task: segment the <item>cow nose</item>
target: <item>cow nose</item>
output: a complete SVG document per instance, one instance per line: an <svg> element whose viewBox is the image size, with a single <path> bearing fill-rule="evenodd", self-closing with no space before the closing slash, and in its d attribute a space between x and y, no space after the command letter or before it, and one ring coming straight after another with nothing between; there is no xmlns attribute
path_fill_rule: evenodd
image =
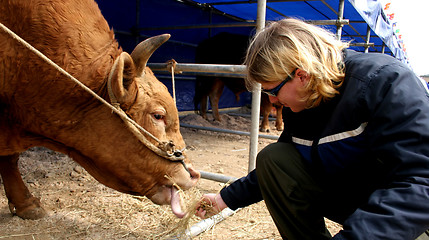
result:
<svg viewBox="0 0 429 240"><path fill-rule="evenodd" d="M181 160L180 162L188 173L190 174L190 178L193 179L194 179L198 180L200 177L202 175L191 166L187 166L185 162L183 161L185 160Z"/></svg>
<svg viewBox="0 0 429 240"><path fill-rule="evenodd" d="M188 167L188 168L190 175L191 178L197 181L198 180L199 180L201 176L200 172L196 170L191 166Z"/></svg>

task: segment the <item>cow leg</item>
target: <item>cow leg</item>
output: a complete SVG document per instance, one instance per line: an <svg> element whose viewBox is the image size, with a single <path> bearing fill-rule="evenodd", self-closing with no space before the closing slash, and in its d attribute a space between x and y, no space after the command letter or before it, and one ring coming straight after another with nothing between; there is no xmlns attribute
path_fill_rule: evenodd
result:
<svg viewBox="0 0 429 240"><path fill-rule="evenodd" d="M208 96L204 96L201 101L200 104L200 114L203 118L207 120L207 110L208 108L207 109L208 102L207 104L208 99Z"/></svg>
<svg viewBox="0 0 429 240"><path fill-rule="evenodd" d="M272 104L269 100L269 99L268 95L262 93L261 96L261 113L263 117L260 126L260 131L263 132L270 132L269 121L269 116L272 108Z"/></svg>
<svg viewBox="0 0 429 240"><path fill-rule="evenodd" d="M283 126L282 111L283 107L282 105L274 104L274 105L276 109L276 129L279 131L283 131L284 127Z"/></svg>
<svg viewBox="0 0 429 240"><path fill-rule="evenodd" d="M37 219L41 218L46 215L45 211L41 206L39 199L32 196L27 187L25 186L18 168L18 162L19 154L13 154L15 155L0 156L0 173L3 181L5 192L9 202L9 208L12 214L15 214L20 217L24 219Z"/></svg>
<svg viewBox="0 0 429 240"><path fill-rule="evenodd" d="M220 117L218 104L224 88L224 84L221 80L217 79L216 79L214 84L213 86L213 90L209 95L211 107L212 107L213 116L215 121L221 121Z"/></svg>

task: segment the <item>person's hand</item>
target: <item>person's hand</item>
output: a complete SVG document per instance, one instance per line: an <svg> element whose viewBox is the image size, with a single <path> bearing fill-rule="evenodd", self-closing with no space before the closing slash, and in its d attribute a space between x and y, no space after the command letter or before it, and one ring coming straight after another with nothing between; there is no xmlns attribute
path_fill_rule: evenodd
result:
<svg viewBox="0 0 429 240"><path fill-rule="evenodd" d="M211 193L209 194L205 194L200 201L196 208L196 211L195 215L203 219L208 218L214 215L215 215L227 207L226 203L223 200L220 194L215 194Z"/></svg>

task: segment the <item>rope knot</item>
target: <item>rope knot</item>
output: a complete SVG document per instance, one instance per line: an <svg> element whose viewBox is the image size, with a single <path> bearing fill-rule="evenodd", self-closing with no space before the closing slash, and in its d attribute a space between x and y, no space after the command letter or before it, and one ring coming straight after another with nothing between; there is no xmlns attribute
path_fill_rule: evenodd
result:
<svg viewBox="0 0 429 240"><path fill-rule="evenodd" d="M176 157L180 159L182 159L184 158L183 153L184 149L182 150L177 150L173 142L173 141L169 140L171 141L166 142L166 141L159 143L158 148L162 149L164 151L169 155L167 156L172 156Z"/></svg>
<svg viewBox="0 0 429 240"><path fill-rule="evenodd" d="M180 74L183 72L181 71L176 71L176 67L177 63L174 59L170 59L172 60L168 60L166 63L167 65L167 69L172 73Z"/></svg>

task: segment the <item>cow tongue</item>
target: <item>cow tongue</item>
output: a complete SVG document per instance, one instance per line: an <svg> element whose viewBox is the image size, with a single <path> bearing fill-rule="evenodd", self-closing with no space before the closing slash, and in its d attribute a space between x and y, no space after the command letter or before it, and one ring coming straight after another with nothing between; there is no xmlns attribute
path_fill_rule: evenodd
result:
<svg viewBox="0 0 429 240"><path fill-rule="evenodd" d="M179 193L177 189L173 185L171 192L171 208L174 214L179 218L183 218L186 214L186 213L182 211L180 194Z"/></svg>

